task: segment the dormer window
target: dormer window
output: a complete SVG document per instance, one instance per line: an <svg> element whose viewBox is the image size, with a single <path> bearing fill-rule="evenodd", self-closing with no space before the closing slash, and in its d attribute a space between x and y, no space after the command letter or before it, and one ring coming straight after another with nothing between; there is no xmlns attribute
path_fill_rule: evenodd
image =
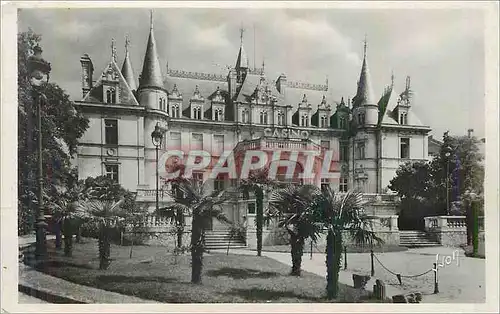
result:
<svg viewBox="0 0 500 314"><path fill-rule="evenodd" d="M180 118L180 109L179 104L173 104L171 108L172 110L171 114L172 118Z"/></svg>
<svg viewBox="0 0 500 314"><path fill-rule="evenodd" d="M326 128L327 126L327 117L325 116L321 116L320 121L320 127L322 128Z"/></svg>
<svg viewBox="0 0 500 314"><path fill-rule="evenodd" d="M219 108L216 108L214 111L214 120L217 121L223 121L224 113L223 114L223 109Z"/></svg>
<svg viewBox="0 0 500 314"><path fill-rule="evenodd" d="M344 117L340 117L339 120L339 128L341 129L345 129L346 127L346 118Z"/></svg>
<svg viewBox="0 0 500 314"><path fill-rule="evenodd" d="M249 123L249 110L247 109L243 109L241 113L241 117L242 123Z"/></svg>
<svg viewBox="0 0 500 314"><path fill-rule="evenodd" d="M308 115L302 115L301 118L301 124L300 124L301 126L308 127L309 125L309 119Z"/></svg>
<svg viewBox="0 0 500 314"><path fill-rule="evenodd" d="M260 124L268 124L268 115L267 111L261 111L260 114Z"/></svg>
<svg viewBox="0 0 500 314"><path fill-rule="evenodd" d="M111 88L106 91L106 103L110 103L115 104L116 102L116 92L114 88Z"/></svg>
<svg viewBox="0 0 500 314"><path fill-rule="evenodd" d="M404 125L408 124L407 117L407 113L401 113L400 116L400 124Z"/></svg>
<svg viewBox="0 0 500 314"><path fill-rule="evenodd" d="M280 125L284 125L285 123L285 116L283 112L282 111L278 111L277 116L277 124Z"/></svg>
<svg viewBox="0 0 500 314"><path fill-rule="evenodd" d="M201 120L201 109L200 107L197 107L193 108L193 119Z"/></svg>

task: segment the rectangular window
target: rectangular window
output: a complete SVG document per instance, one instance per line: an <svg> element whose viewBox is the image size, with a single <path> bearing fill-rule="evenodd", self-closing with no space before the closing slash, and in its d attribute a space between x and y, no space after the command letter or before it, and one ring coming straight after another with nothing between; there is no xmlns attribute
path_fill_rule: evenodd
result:
<svg viewBox="0 0 500 314"><path fill-rule="evenodd" d="M118 120L114 119L105 119L105 143L109 145L117 145L118 143Z"/></svg>
<svg viewBox="0 0 500 314"><path fill-rule="evenodd" d="M192 139L191 148L194 150L202 150L203 148L203 134L193 133L192 135Z"/></svg>
<svg viewBox="0 0 500 314"><path fill-rule="evenodd" d="M219 191L223 191L225 187L224 188L224 183L225 181L223 176L217 176L215 180L214 181L214 190Z"/></svg>
<svg viewBox="0 0 500 314"><path fill-rule="evenodd" d="M410 158L410 139L408 138L401 138L400 141L401 141L400 146L400 158L407 159L405 158Z"/></svg>
<svg viewBox="0 0 500 314"><path fill-rule="evenodd" d="M340 117L339 120L339 128L341 129L345 129L346 125L346 121L345 117Z"/></svg>
<svg viewBox="0 0 500 314"><path fill-rule="evenodd" d="M342 144L341 142L340 146L340 150L339 157L340 161L347 161L348 159L348 145L346 144Z"/></svg>
<svg viewBox="0 0 500 314"><path fill-rule="evenodd" d="M223 152L224 148L224 135L214 135L214 142L213 153L219 155Z"/></svg>
<svg viewBox="0 0 500 314"><path fill-rule="evenodd" d="M248 203L248 214L256 214L256 208L255 203Z"/></svg>
<svg viewBox="0 0 500 314"><path fill-rule="evenodd" d="M322 149L327 150L331 149L330 148L330 141L325 140L321 140L321 144L320 144Z"/></svg>
<svg viewBox="0 0 500 314"><path fill-rule="evenodd" d="M328 178L321 178L321 190L323 190L327 188L330 184L330 183Z"/></svg>
<svg viewBox="0 0 500 314"><path fill-rule="evenodd" d="M119 183L118 170L118 165L105 165L105 176L117 183Z"/></svg>
<svg viewBox="0 0 500 314"><path fill-rule="evenodd" d="M344 193L348 191L348 179L344 177L342 177L340 178L339 191Z"/></svg>
<svg viewBox="0 0 500 314"><path fill-rule="evenodd" d="M363 143L358 143L357 146L358 155L358 159L364 159L365 157L365 144Z"/></svg>
<svg viewBox="0 0 500 314"><path fill-rule="evenodd" d="M193 172L192 174L193 182L200 186L203 184L203 173L201 172Z"/></svg>
<svg viewBox="0 0 500 314"><path fill-rule="evenodd" d="M169 135L168 141L169 145L167 146L171 149L175 149L176 150L181 148L181 133L179 132L170 132L170 137Z"/></svg>

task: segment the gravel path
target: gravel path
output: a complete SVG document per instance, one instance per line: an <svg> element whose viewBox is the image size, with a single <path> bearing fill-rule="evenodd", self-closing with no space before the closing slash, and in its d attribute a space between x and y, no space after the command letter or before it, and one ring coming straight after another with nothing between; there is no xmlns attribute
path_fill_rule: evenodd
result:
<svg viewBox="0 0 500 314"><path fill-rule="evenodd" d="M388 296L403 293L418 291L424 295L423 303L482 303L486 301L485 280L485 259L465 257L462 249L458 249L442 247L429 247L431 248L411 249L405 252L375 253L375 255L386 268L395 273L399 273L403 276L401 286L396 276L385 270L375 259L375 276L367 285L366 289L371 290L375 279L380 279L386 284ZM370 253L352 253L347 255L348 269L341 271L339 281L352 286L352 273L370 275ZM324 254L314 254L311 260L309 254L303 256L302 269L322 276L326 274ZM449 256L450 264L438 268L439 293L434 295L434 272L432 271L422 276L411 278L403 277L409 275L417 275L432 269L438 254L438 264L443 264L443 259ZM263 255L277 260L287 265L291 265L291 258L289 253L269 252L262 252ZM246 254L255 255L256 251L242 250L230 250L234 254ZM451 259L455 252L455 260Z"/></svg>

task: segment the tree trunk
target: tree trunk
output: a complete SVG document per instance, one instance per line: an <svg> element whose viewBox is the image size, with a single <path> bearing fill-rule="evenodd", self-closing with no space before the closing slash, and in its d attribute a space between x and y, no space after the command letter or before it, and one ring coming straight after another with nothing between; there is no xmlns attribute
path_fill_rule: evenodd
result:
<svg viewBox="0 0 500 314"><path fill-rule="evenodd" d="M304 239L299 238L299 237L292 233L290 233L291 237L290 236L291 245L292 267L291 275L296 276L300 276L301 274L301 264L303 252L304 244Z"/></svg>
<svg viewBox="0 0 500 314"><path fill-rule="evenodd" d="M55 235L56 237L55 242L55 246L57 250L61 249L62 247L62 234L61 229L62 219L56 223L54 224L55 230Z"/></svg>
<svg viewBox="0 0 500 314"><path fill-rule="evenodd" d="M81 243L81 241L82 235L81 237L82 229L81 231L82 227L82 224L80 223L78 223L76 235L76 243Z"/></svg>
<svg viewBox="0 0 500 314"><path fill-rule="evenodd" d="M109 256L110 258L110 247L109 230L110 229L105 226L101 226L99 234L99 256L100 264L99 268L102 270L106 270L108 267L110 263Z"/></svg>
<svg viewBox="0 0 500 314"><path fill-rule="evenodd" d="M73 241L73 229L70 221L68 220L64 220L63 225L64 245L64 255L68 257L72 257Z"/></svg>
<svg viewBox="0 0 500 314"><path fill-rule="evenodd" d="M467 204L466 211L466 225L467 241L467 245L472 245L473 243L473 228L474 220L473 211L473 207L472 202L471 202Z"/></svg>
<svg viewBox="0 0 500 314"><path fill-rule="evenodd" d="M262 249L262 245L263 223L263 192L262 188L258 187L255 192L256 200L256 227L257 249L257 256L261 256Z"/></svg>
<svg viewBox="0 0 500 314"><path fill-rule="evenodd" d="M184 228L180 228L183 227L183 220L182 222L183 217L183 213L182 211L178 211L176 216L177 220L177 247L180 248L182 247L182 241Z"/></svg>
<svg viewBox="0 0 500 314"><path fill-rule="evenodd" d="M203 241L203 232L204 224L203 217L193 213L192 225L191 240L191 246L192 268L192 273L191 282L197 284L201 284L201 276L203 264L203 250L204 246Z"/></svg>
<svg viewBox="0 0 500 314"><path fill-rule="evenodd" d="M342 250L342 240L341 235L336 235L333 231L329 230L327 237L326 257L327 273L327 298L330 300L334 299L338 297L338 283L341 260Z"/></svg>

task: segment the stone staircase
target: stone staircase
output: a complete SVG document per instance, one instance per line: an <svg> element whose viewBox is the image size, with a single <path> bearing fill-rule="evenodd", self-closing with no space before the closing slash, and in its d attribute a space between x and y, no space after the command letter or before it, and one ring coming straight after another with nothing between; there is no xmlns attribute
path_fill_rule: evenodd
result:
<svg viewBox="0 0 500 314"><path fill-rule="evenodd" d="M440 246L440 244L435 237L423 231L403 231L399 230L400 240L400 246L411 247L423 247Z"/></svg>
<svg viewBox="0 0 500 314"><path fill-rule="evenodd" d="M218 230L209 230L205 231L205 247L207 250L222 249L227 249L229 243L229 248L246 248L246 244L244 240L233 236L231 239L229 230L225 229L220 229Z"/></svg>

